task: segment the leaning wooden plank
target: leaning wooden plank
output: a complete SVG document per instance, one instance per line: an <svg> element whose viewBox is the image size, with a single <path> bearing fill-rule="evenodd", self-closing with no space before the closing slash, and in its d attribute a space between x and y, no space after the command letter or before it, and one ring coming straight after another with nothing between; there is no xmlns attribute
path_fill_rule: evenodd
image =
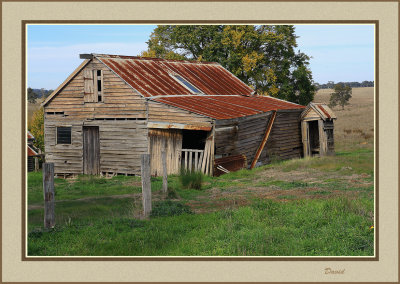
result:
<svg viewBox="0 0 400 284"><path fill-rule="evenodd" d="M210 168L209 166L210 171L210 175L213 176L214 166L214 158L215 138L215 127L214 125L212 132L210 150L211 150L210 157Z"/></svg>
<svg viewBox="0 0 400 284"><path fill-rule="evenodd" d="M255 166L267 141L272 128L272 126L276 117L276 111L274 111L269 121L264 137L256 153L252 163L250 167L250 169L253 169Z"/></svg>
<svg viewBox="0 0 400 284"><path fill-rule="evenodd" d="M202 162L201 171L202 173L206 173L205 170L206 166L206 162L208 154L209 148L209 141L207 138L205 145L204 153L202 158Z"/></svg>
<svg viewBox="0 0 400 284"><path fill-rule="evenodd" d="M201 171L201 169L203 158L204 150L203 150L200 152L200 156L198 161L197 170L200 171Z"/></svg>

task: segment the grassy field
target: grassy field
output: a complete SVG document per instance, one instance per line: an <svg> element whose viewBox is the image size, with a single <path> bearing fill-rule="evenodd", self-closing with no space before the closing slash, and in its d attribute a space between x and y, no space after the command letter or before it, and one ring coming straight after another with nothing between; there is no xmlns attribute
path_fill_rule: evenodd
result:
<svg viewBox="0 0 400 284"><path fill-rule="evenodd" d="M354 89L351 104L343 110L335 109L338 118L335 128L336 155L331 157L299 159L278 162L251 170L243 170L218 177L204 177L202 190L183 188L177 175L168 178L170 193L168 198L161 193L162 178L152 178L153 217L146 220L141 217L141 190L140 178L121 176L110 178L80 176L74 179L56 179L56 228L47 231L43 229L43 207L41 181L41 173L28 173L28 255L82 256L87 255L137 255L244 256L372 256L374 252L374 220L373 115L373 88ZM329 91L323 90L317 94L316 101L329 101Z"/></svg>
<svg viewBox="0 0 400 284"><path fill-rule="evenodd" d="M28 112L27 121L29 121L33 115L34 112L40 108L40 104L42 103L43 99L37 99L36 103L32 104L33 103L28 103Z"/></svg>

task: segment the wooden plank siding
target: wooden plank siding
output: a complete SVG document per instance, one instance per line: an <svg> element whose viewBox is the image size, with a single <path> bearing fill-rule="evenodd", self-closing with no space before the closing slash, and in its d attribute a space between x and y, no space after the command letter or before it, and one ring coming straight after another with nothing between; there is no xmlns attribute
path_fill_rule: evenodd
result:
<svg viewBox="0 0 400 284"><path fill-rule="evenodd" d="M145 99L111 71L96 59L95 59L83 69L52 98L45 107L45 147L46 161L55 163L55 174L83 174L83 126L99 126L100 151L100 172L107 172L127 174L140 174L140 155L148 152L147 112ZM103 82L102 102L85 102L84 85L84 74L93 74L93 70L102 70ZM71 126L71 144L56 144L56 128L62 126Z"/></svg>
<svg viewBox="0 0 400 284"><path fill-rule="evenodd" d="M265 132L269 119L271 116L271 112L258 115L242 118L227 120L221 120L216 122L215 148L215 155L222 156L227 156L245 154L249 166L252 161ZM276 118L272 128L271 133L266 145L259 158L259 162L263 164L269 163L273 159L287 159L301 157L302 153L302 149L301 130L299 118L302 110L293 110L287 111L278 109ZM226 129L226 131L221 130Z"/></svg>
<svg viewBox="0 0 400 284"><path fill-rule="evenodd" d="M180 156L182 148L182 130L174 129L149 129L149 147L151 170L151 175L156 176L161 176L163 172L161 156L161 152L165 151L166 153L167 174L178 174L180 169Z"/></svg>
<svg viewBox="0 0 400 284"><path fill-rule="evenodd" d="M159 122L180 123L185 124L189 127L191 126L195 128L196 126L201 127L208 126L206 127L211 127L212 119L208 117L193 113L186 110L179 109L159 102L149 101L148 106L148 118L149 122Z"/></svg>
<svg viewBox="0 0 400 284"><path fill-rule="evenodd" d="M46 161L55 163L55 173L78 174L83 173L83 126L99 126L100 155L100 172L107 173L136 174L140 174L140 155L148 152L148 132L145 120L115 120L93 121L84 121L78 120L74 121L68 120L66 121L54 120L54 115L45 120L45 141ZM56 126L71 126L71 144L56 144Z"/></svg>
<svg viewBox="0 0 400 284"><path fill-rule="evenodd" d="M146 112L145 99L140 95L104 65L95 58L71 80L45 107L45 112L63 112L67 116L81 119L100 118L146 118ZM84 77L93 74L92 70L102 70L103 78L103 102L85 102L85 89ZM86 92L94 92L89 88Z"/></svg>

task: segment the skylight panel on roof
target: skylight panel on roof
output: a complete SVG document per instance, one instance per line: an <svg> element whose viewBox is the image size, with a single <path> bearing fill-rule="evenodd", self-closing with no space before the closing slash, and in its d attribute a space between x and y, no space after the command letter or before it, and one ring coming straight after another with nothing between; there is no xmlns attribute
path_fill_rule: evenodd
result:
<svg viewBox="0 0 400 284"><path fill-rule="evenodd" d="M201 94L202 92L195 87L190 83L183 78L179 75L172 75L178 80L185 86L194 93L197 94Z"/></svg>

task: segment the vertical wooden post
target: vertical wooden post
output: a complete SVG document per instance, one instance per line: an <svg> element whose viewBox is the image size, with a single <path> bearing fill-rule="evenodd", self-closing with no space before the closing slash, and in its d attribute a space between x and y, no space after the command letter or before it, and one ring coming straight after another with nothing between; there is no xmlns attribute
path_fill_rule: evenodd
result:
<svg viewBox="0 0 400 284"><path fill-rule="evenodd" d="M43 181L44 203L44 228L53 228L55 225L55 205L54 182L54 163L43 163Z"/></svg>
<svg viewBox="0 0 400 284"><path fill-rule="evenodd" d="M38 157L34 157L35 171L36 172L40 171L39 170L39 162Z"/></svg>
<svg viewBox="0 0 400 284"><path fill-rule="evenodd" d="M149 217L152 208L151 207L151 190L150 169L150 154L142 154L141 157L141 171L142 191L142 195L143 207L144 217Z"/></svg>
<svg viewBox="0 0 400 284"><path fill-rule="evenodd" d="M197 173L198 169L198 151L195 151L194 154L195 155L194 162L194 171L196 171Z"/></svg>
<svg viewBox="0 0 400 284"><path fill-rule="evenodd" d="M302 121L301 124L302 137L303 147L303 151L304 157L311 156L310 144L308 136L309 136L309 131L308 122L306 121Z"/></svg>
<svg viewBox="0 0 400 284"><path fill-rule="evenodd" d="M319 135L320 151L320 155L321 157L326 155L327 143L327 141L325 135L324 127L324 123L322 119L321 119L319 120L318 121Z"/></svg>
<svg viewBox="0 0 400 284"><path fill-rule="evenodd" d="M168 187L168 183L167 176L168 174L167 170L166 153L164 149L161 153L162 159L163 177L163 184L162 189L163 193L167 193Z"/></svg>
<svg viewBox="0 0 400 284"><path fill-rule="evenodd" d="M189 157L189 172L192 172L192 160L193 152L192 151L188 151L190 156Z"/></svg>
<svg viewBox="0 0 400 284"><path fill-rule="evenodd" d="M213 176L214 170L214 157L215 141L215 125L213 125L212 132L212 138L210 148L211 146L210 161L210 176Z"/></svg>

